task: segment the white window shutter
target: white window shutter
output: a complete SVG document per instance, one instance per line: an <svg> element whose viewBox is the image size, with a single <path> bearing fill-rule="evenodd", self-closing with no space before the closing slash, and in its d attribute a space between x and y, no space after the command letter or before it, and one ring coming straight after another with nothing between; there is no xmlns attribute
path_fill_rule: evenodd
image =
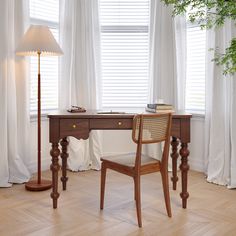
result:
<svg viewBox="0 0 236 236"><path fill-rule="evenodd" d="M41 71L41 108L43 115L51 110L58 109L58 57L41 57L41 63L40 67ZM47 25L50 29L58 42L59 32L59 0L49 0L45 1L39 0L30 0L30 24ZM38 86L37 81L37 75L38 71L37 64L37 57L31 57L30 62L30 113L33 114L37 112L37 90Z"/></svg>
<svg viewBox="0 0 236 236"><path fill-rule="evenodd" d="M187 31L187 64L186 87L186 110L193 113L198 114L205 114L205 67L206 45L206 30L202 30L199 26L193 25L189 23Z"/></svg>
<svg viewBox="0 0 236 236"><path fill-rule="evenodd" d="M102 108L120 108L145 107L147 103L148 91L149 62L148 58L149 48L149 0L100 0L101 33L102 67Z"/></svg>

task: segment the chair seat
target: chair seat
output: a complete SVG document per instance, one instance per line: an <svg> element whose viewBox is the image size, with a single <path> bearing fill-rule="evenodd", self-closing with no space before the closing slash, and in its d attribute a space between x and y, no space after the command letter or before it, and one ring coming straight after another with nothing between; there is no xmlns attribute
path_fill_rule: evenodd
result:
<svg viewBox="0 0 236 236"><path fill-rule="evenodd" d="M101 160L102 161L107 161L113 163L115 163L129 167L134 167L135 165L135 163L136 153L124 153L126 154L115 155L102 157ZM141 166L143 166L151 164L160 164L160 161L151 157L147 155L142 154L141 157Z"/></svg>

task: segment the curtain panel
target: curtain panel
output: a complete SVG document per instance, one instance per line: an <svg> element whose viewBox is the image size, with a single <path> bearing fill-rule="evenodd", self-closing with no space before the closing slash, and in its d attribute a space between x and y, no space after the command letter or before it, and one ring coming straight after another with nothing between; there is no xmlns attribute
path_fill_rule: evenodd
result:
<svg viewBox="0 0 236 236"><path fill-rule="evenodd" d="M149 71L150 75L149 84L149 102L154 103L158 101L158 99L163 99L165 103L173 104L176 110L184 110L185 98L185 88L186 66L186 20L184 16L172 18L172 8L165 5L159 0L150 0L150 33L149 40L150 44L149 51L149 60L150 66ZM147 154L153 156L160 156L161 149L160 145L147 145L144 149ZM171 169L171 159L169 162L169 169Z"/></svg>
<svg viewBox="0 0 236 236"><path fill-rule="evenodd" d="M225 78L223 74L223 68L216 65L212 60L215 56L207 50L206 55L207 55L206 66L206 104L205 127L206 132L205 135L205 153L207 181L210 182L222 185L226 185L230 188L236 188L236 126L235 122L236 118L236 75L229 75ZM215 30L211 30L207 32L207 49L219 47L220 52L224 53L225 48L228 47L231 39L236 36L236 31L235 22L227 21L222 28Z"/></svg>
<svg viewBox="0 0 236 236"><path fill-rule="evenodd" d="M0 29L1 40L0 49L0 128L1 132L0 137L0 148L1 152L0 165L0 187L9 187L13 183L21 183L26 182L30 179L30 174L26 166L29 159L29 149L27 148L29 144L29 125L30 125L28 109L28 75L27 64L24 58L16 57L15 53L15 49L24 32L24 24L26 21L27 13L27 1L21 0L2 0L0 3L0 16L1 14Z"/></svg>
<svg viewBox="0 0 236 236"><path fill-rule="evenodd" d="M150 11L150 49L149 53L150 57L149 61L150 65L150 69L149 102L154 102L159 99L163 99L165 103L169 103L174 105L175 109L184 109L185 99L186 57L186 20L184 16L178 16L174 18L172 16L172 7L164 5L164 3L159 0L151 0Z"/></svg>
<svg viewBox="0 0 236 236"><path fill-rule="evenodd" d="M60 96L59 105L61 109L68 109L71 105L75 105L84 107L87 109L97 109L99 105L99 98L98 93L100 74L100 39L99 16L98 0L60 0L60 20L61 24L60 29L60 41L64 55L61 59L60 64L61 71L59 85L60 83L59 94ZM74 171L91 169L100 169L101 145L101 132L97 131L92 131L88 140L78 140L72 137L68 138L69 142L68 153L69 151L68 168Z"/></svg>

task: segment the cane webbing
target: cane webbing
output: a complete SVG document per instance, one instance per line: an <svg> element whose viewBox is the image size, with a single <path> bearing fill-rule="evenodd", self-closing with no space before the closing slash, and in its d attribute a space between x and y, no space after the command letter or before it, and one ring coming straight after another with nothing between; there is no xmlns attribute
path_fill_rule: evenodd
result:
<svg viewBox="0 0 236 236"><path fill-rule="evenodd" d="M155 115L149 116L151 115L144 116L146 115L138 115L134 118L133 137L134 142L137 143L138 141L141 117L142 117L143 121L142 130L143 128L142 134L141 143L153 143L162 141L166 139L167 134L168 130L168 126L170 117L169 113L165 113L167 114L161 114Z"/></svg>

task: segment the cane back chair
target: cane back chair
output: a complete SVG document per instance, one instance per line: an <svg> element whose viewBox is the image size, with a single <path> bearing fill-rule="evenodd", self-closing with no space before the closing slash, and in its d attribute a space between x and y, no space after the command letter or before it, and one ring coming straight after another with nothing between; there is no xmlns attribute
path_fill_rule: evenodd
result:
<svg viewBox="0 0 236 236"><path fill-rule="evenodd" d="M100 209L103 209L104 205L105 182L106 176L106 170L111 169L124 174L130 176L134 179L134 193L136 204L137 215L138 223L139 227L142 227L141 210L140 183L140 176L142 175L160 171L161 175L166 208L168 217L171 217L171 211L169 191L168 168L168 159L169 153L170 137L171 123L172 117L171 113L162 113L160 114L156 113L154 114L139 114L135 116L133 121L132 138L133 142L137 144L136 153L122 154L122 155L103 157L101 159L102 163L101 172L101 182ZM164 148L162 153L162 157L158 160L146 155L142 154L142 144L161 143L159 142L164 142Z"/></svg>

